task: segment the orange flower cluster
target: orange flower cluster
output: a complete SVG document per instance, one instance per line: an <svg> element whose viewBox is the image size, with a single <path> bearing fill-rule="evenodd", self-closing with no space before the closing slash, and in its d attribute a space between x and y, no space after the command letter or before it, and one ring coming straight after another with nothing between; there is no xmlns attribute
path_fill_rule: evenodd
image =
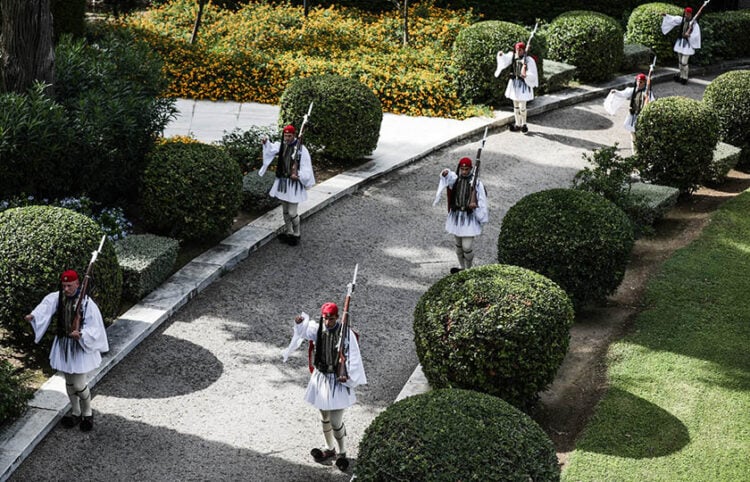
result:
<svg viewBox="0 0 750 482"><path fill-rule="evenodd" d="M210 4L205 6L197 42L189 44L198 5L192 0L175 0L169 4L126 18L121 26L138 32L164 58L166 75L170 79L169 96L246 102L277 103L290 79L321 74L336 74L357 79L373 90L387 112L415 115L450 117L465 117L468 111L458 99L448 68L452 43L461 28L468 26L472 21L471 12L458 12L417 5L410 11L409 46L403 46L403 21L397 12L388 12L378 16L340 7L316 8L305 19L302 9L288 5L250 3L236 12L220 9Z"/></svg>

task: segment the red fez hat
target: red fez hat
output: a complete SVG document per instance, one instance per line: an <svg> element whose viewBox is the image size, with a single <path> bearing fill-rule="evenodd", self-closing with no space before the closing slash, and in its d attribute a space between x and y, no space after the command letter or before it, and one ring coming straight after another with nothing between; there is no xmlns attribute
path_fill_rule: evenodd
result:
<svg viewBox="0 0 750 482"><path fill-rule="evenodd" d="M636 80L646 80L646 75L644 73L640 73L635 76Z"/></svg>
<svg viewBox="0 0 750 482"><path fill-rule="evenodd" d="M684 10L685 13L690 14L692 15L693 11L694 10L690 7L686 7Z"/></svg>
<svg viewBox="0 0 750 482"><path fill-rule="evenodd" d="M519 49L520 48L525 49L525 47L526 47L524 42L517 42L514 47L515 49Z"/></svg>
<svg viewBox="0 0 750 482"><path fill-rule="evenodd" d="M71 282L79 280L77 272L73 270L67 270L62 273L60 278L61 282Z"/></svg>
<svg viewBox="0 0 750 482"><path fill-rule="evenodd" d="M283 133L288 133L295 134L296 131L294 126L292 125L288 125L283 128Z"/></svg>
<svg viewBox="0 0 750 482"><path fill-rule="evenodd" d="M464 157L460 159L458 165L460 167L472 167L472 160L468 157Z"/></svg>
<svg viewBox="0 0 750 482"><path fill-rule="evenodd" d="M337 316L338 314L338 308L336 304L332 302L327 302L322 305L321 309L321 313L323 316L328 315L332 315Z"/></svg>

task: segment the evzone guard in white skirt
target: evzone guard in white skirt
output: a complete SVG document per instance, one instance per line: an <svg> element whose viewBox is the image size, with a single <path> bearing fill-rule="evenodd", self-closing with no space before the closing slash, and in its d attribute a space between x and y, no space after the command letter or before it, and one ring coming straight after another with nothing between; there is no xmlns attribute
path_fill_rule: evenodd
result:
<svg viewBox="0 0 750 482"><path fill-rule="evenodd" d="M70 412L62 418L61 424L68 429L78 425L81 431L90 431L93 427L93 412L91 406L91 395L87 382L86 374L101 365L101 353L109 351L106 331L101 313L95 302L86 295L82 301L82 316L78 330L72 330L75 314L75 307L80 289L80 281L77 273L70 269L61 274L61 290L47 294L38 306L24 318L31 324L35 334L35 343L39 343L55 318L53 328L55 333L49 357L52 368L64 374L67 393L72 407Z"/></svg>
<svg viewBox="0 0 750 482"><path fill-rule="evenodd" d="M612 89L604 101L604 109L611 115L615 115L618 110L627 102L629 105L628 113L623 125L626 130L630 133L631 139L631 147L634 154L636 153L636 138L635 134L637 119L642 110L648 102L655 100L653 93L650 89L647 89L647 75L640 73L636 75L633 86L627 87L621 90Z"/></svg>
<svg viewBox="0 0 750 482"><path fill-rule="evenodd" d="M686 7L682 16L678 16L662 13L663 17L661 27L662 33L665 35L678 26L678 37L674 45L673 50L677 53L679 68L679 74L675 75L675 80L685 85L688 80L689 69L688 64L690 56L694 55L696 50L701 48L701 33L699 25L692 15L693 11L691 7Z"/></svg>
<svg viewBox="0 0 750 482"><path fill-rule="evenodd" d="M310 453L317 462L322 463L336 457L336 466L344 472L349 464L346 454L346 430L343 420L344 410L356 403L355 387L368 383L367 381L356 336L345 336L342 341L342 325L339 321L339 310L335 303L329 302L322 305L320 320L312 321L307 314L303 313L296 317L293 338L283 355L285 361L293 350L300 346L305 339L314 343L310 353L311 376L304 397L305 401L317 408L320 412L325 445L323 448L313 448ZM344 344L344 351L347 355L345 363L347 375L341 378L337 375L339 366L339 341Z"/></svg>
<svg viewBox="0 0 750 482"><path fill-rule="evenodd" d="M438 205L442 192L447 189L448 215L445 224L445 230L454 236L456 253L460 267L451 268L451 273L455 273L472 267L474 258L473 245L474 238L481 234L483 225L487 223L489 219L488 205L486 191L481 181L477 179L474 187L474 174L472 170L472 159L465 157L460 159L455 172L445 169L441 171L439 184L433 205Z"/></svg>
<svg viewBox="0 0 750 482"><path fill-rule="evenodd" d="M281 203L285 227L285 231L280 237L281 241L294 246L298 244L301 238L300 225L300 219L298 213L298 204L307 200L307 190L315 184L315 179L310 155L305 145L299 145L296 157L295 148L299 142L296 136L296 129L291 124L283 128L283 141L270 143L264 138L262 144L263 163L261 168L258 172L259 176L263 176L274 159L278 157L275 174L276 178L269 192L270 196L279 199Z"/></svg>
<svg viewBox="0 0 750 482"><path fill-rule="evenodd" d="M526 55L526 46L524 42L517 42L513 51L505 53L497 51L497 68L494 74L497 78L506 67L512 66L511 77L508 82L504 95L513 102L515 124L509 128L515 132L520 131L525 133L529 130L526 123L527 115L527 102L534 99L534 88L538 87L538 75L536 62L533 57Z"/></svg>

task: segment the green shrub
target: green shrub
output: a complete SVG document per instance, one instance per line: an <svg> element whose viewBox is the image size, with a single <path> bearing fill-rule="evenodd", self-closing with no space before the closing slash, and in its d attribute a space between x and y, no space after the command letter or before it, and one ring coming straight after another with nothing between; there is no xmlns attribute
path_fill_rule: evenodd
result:
<svg viewBox="0 0 750 482"><path fill-rule="evenodd" d="M293 80L282 95L280 103L280 126L291 124L299 129L311 103L313 107L304 136L304 142L311 151L322 150L325 155L338 160L357 160L372 153L377 146L383 115L380 102L373 92L363 84L355 80L336 75L317 75Z"/></svg>
<svg viewBox="0 0 750 482"><path fill-rule="evenodd" d="M161 97L167 84L161 70L162 64L145 43L122 35L106 35L93 44L63 36L56 49L56 98L66 109L75 133L75 140L68 148L67 154L75 168L74 184L68 187L71 193L86 193L94 199L109 204L123 200L133 202L137 199L138 182L145 166L145 156L153 147L155 140L175 113L174 100Z"/></svg>
<svg viewBox="0 0 750 482"><path fill-rule="evenodd" d="M482 103L498 107L508 102L504 95L505 87L510 77L511 68L505 69L498 78L493 77L497 66L496 55L499 49L505 52L512 50L515 43L519 41L527 42L531 32L520 25L499 21L482 21L465 28L460 31L453 45L450 71L453 76L459 98L466 102ZM530 54L538 58L537 65L541 84L543 67L542 61L546 53L546 42L538 31L532 42Z"/></svg>
<svg viewBox="0 0 750 482"><path fill-rule="evenodd" d="M750 44L747 40L747 34L750 29L750 9L739 11L717 12L709 12L700 16L698 21L700 26L702 41L702 45L691 60L691 64L706 65L717 63L723 60L740 58L750 56Z"/></svg>
<svg viewBox="0 0 750 482"><path fill-rule="evenodd" d="M66 195L70 185L74 182L73 176L75 164L65 154L73 139L73 133L63 107L43 94L43 85L37 84L25 95L6 93L0 94L0 181L0 193L7 198L24 193L35 193L41 196L56 197Z"/></svg>
<svg viewBox="0 0 750 482"><path fill-rule="evenodd" d="M614 18L596 12L586 11L573 11L562 14L551 22L546 31L550 59L578 66L578 79L585 81L601 81L609 79L619 68L622 62L624 49L623 36L623 30Z"/></svg>
<svg viewBox="0 0 750 482"><path fill-rule="evenodd" d="M0 426L22 415L25 411L27 407L27 401L33 397L33 392L26 383L27 378L6 359L0 359Z"/></svg>
<svg viewBox="0 0 750 482"><path fill-rule="evenodd" d="M719 122L719 131L720 139L742 149L739 165L743 167L750 167L750 95L750 69L723 73L711 82L704 91L703 101L709 108L717 114Z"/></svg>
<svg viewBox="0 0 750 482"><path fill-rule="evenodd" d="M704 180L713 159L713 153L719 139L719 124L717 115L703 102L681 97L666 97L647 104L638 117L635 143L638 154L638 168L643 179L654 183L678 188L683 194L695 191Z"/></svg>
<svg viewBox="0 0 750 482"><path fill-rule="evenodd" d="M262 165L262 140L264 137L273 142L279 140L279 136L278 129L274 126L251 126L248 130L244 131L236 129L231 132L224 135L218 144L225 149L228 155L236 161L240 167L241 171L244 173L259 169Z"/></svg>
<svg viewBox="0 0 750 482"><path fill-rule="evenodd" d="M443 389L409 397L395 403L379 414L367 428L360 443L356 471L357 480L362 482L421 481L457 481L466 480L489 481L556 481L560 479L560 470L553 444L541 428L529 417L498 398L467 390Z"/></svg>
<svg viewBox="0 0 750 482"><path fill-rule="evenodd" d="M252 171L243 176L242 187L242 209L252 212L266 212L278 206L280 203L277 198L269 196L268 194L275 180L275 176L270 175L258 176L257 171Z"/></svg>
<svg viewBox="0 0 750 482"><path fill-rule="evenodd" d="M584 154L583 158L591 164L593 168L586 167L577 173L573 181L572 188L595 193L602 196L616 205L625 212L633 224L636 236L646 232L651 232L650 225L654 222L653 211L647 207L645 199L631 191L637 158L633 157L623 158L617 154L617 143L613 146L594 150L591 155Z"/></svg>
<svg viewBox="0 0 750 482"><path fill-rule="evenodd" d="M570 327L573 322L573 308L567 295L550 280L529 270L515 266L487 265L466 270L438 281L419 299L414 314L414 328L416 349L424 373L433 388L467 388L497 396L522 409L530 407L537 399L538 393L546 389L553 379L568 349Z"/></svg>
<svg viewBox="0 0 750 482"><path fill-rule="evenodd" d="M31 206L9 209L0 213L0 324L14 332L28 335L29 327L23 316L31 311L47 293L59 289L59 276L65 269L75 269L82 278L91 258L91 254L99 245L103 233L94 221L81 214L64 208L47 206ZM112 321L118 312L122 289L122 275L112 243L108 241L104 243L103 251L95 263L93 273L92 294L106 321Z"/></svg>
<svg viewBox="0 0 750 482"><path fill-rule="evenodd" d="M220 147L197 143L168 142L157 147L149 156L149 163L143 177L142 200L142 212L145 222L153 232L183 240L213 240L227 233L239 208L241 197L242 175L235 161Z"/></svg>
<svg viewBox="0 0 750 482"><path fill-rule="evenodd" d="M511 207L504 218L498 240L498 261L531 269L551 279L568 293L577 310L590 303L600 301L613 292L622 281L634 242L633 226L625 213L613 203L594 193L567 189L552 189L528 195Z"/></svg>
<svg viewBox="0 0 750 482"><path fill-rule="evenodd" d="M675 29L667 35L662 34L661 28L662 18L661 13L666 13L672 15L682 15L682 8L668 3L657 2L640 5L633 10L628 20L625 36L625 42L639 44L649 47L657 56L659 65L669 65L676 64L676 54L673 50L676 37Z"/></svg>
<svg viewBox="0 0 750 482"><path fill-rule="evenodd" d="M129 236L115 243L115 249L123 274L123 297L130 300L137 301L157 287L172 273L177 257L179 249L179 243L175 239L148 234Z"/></svg>

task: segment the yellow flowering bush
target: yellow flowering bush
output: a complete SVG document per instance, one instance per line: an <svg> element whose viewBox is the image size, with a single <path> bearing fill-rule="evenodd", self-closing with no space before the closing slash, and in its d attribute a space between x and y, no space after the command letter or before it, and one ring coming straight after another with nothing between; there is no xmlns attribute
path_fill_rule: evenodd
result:
<svg viewBox="0 0 750 482"><path fill-rule="evenodd" d="M205 6L198 38L194 44L189 44L198 4L192 0L176 0L159 7L125 18L118 27L136 30L164 58L166 75L170 81L169 96L246 102L277 103L291 79L324 74L334 74L356 79L369 87L381 101L384 111L401 114L452 117L465 117L473 107L462 104L459 100L448 69L451 47L459 31L472 23L471 11L454 11L417 5L410 11L409 46L402 46L402 19L397 11L376 15L349 8L335 7L311 9L306 19L300 7L251 3L235 12L218 8L210 4Z"/></svg>

